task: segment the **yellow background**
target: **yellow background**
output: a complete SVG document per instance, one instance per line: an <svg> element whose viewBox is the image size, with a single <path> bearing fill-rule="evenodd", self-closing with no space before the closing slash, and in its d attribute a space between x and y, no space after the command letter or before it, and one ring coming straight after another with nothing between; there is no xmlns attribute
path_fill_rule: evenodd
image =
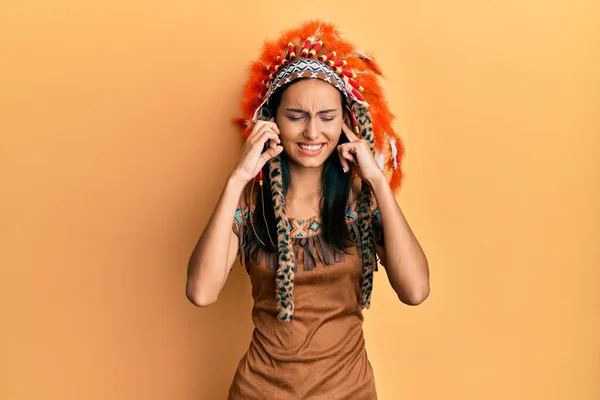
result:
<svg viewBox="0 0 600 400"><path fill-rule="evenodd" d="M226 1L56 0L52 2L4 0L0 6L0 174L1 182L0 399L224 399L237 363L251 340L250 289L244 270L236 266L217 304L205 309L194 308L184 297L186 263L240 149L241 139L229 120L237 114L247 64L257 55L262 40L304 20L319 17L337 23L353 42L376 55L387 76L385 86L406 146L406 179L398 200L427 254L432 272L432 296L421 306L412 308L399 304L382 271L377 274L372 309L365 313L367 344L381 400L497 399L596 400L600 394L600 117L600 17L598 1L347 1L340 2Z"/></svg>

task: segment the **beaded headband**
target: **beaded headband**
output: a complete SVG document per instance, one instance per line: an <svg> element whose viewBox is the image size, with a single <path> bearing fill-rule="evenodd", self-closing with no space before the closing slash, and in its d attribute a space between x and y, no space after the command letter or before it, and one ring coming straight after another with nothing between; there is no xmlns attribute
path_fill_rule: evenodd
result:
<svg viewBox="0 0 600 400"><path fill-rule="evenodd" d="M357 135L366 141L394 191L401 185L402 173L400 166L404 151L401 139L392 128L393 116L389 110L377 77L383 76L374 59L356 50L352 44L343 40L334 25L318 21L313 21L284 33L278 40L265 43L260 58L250 68L249 79L246 85L241 107L244 118L236 120L243 128L243 133L247 138L256 120L267 119L264 109L271 95L279 88L300 78L320 79L333 85L345 95L348 100L353 128ZM277 156L269 161L269 175L277 230L278 252L278 266L276 276L276 292L278 319L282 321L292 321L294 312L293 286L296 261L292 247L286 209L281 167L281 158ZM372 194L369 185L363 182L359 200L358 217L363 268L360 303L363 308L369 308L373 281L373 273L376 263L370 212Z"/></svg>
<svg viewBox="0 0 600 400"><path fill-rule="evenodd" d="M297 79L305 78L312 79L320 79L334 86L348 98L345 85L341 78L337 75L326 65L319 61L307 59L300 59L287 64L284 68L280 69L272 81L267 82L268 90L261 105L256 109L253 119L254 122L258 120L260 115L271 96L277 89L290 83Z"/></svg>

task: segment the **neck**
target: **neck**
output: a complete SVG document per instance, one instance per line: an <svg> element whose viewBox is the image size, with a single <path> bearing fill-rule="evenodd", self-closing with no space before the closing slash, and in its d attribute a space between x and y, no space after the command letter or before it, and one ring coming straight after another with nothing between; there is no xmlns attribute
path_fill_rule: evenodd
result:
<svg viewBox="0 0 600 400"><path fill-rule="evenodd" d="M312 203L319 197L322 190L322 180L323 166L316 168L307 168L296 165L291 162L288 164L290 179L286 198L287 197L295 203L300 202Z"/></svg>

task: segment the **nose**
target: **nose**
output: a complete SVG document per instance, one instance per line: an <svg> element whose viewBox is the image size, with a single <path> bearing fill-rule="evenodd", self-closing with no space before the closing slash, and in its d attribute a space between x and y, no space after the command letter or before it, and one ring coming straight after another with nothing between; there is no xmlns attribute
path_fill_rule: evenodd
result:
<svg viewBox="0 0 600 400"><path fill-rule="evenodd" d="M307 124L306 128L304 132L304 137L309 140L314 140L318 138L319 136L319 132L317 124L316 118L310 118L309 122Z"/></svg>

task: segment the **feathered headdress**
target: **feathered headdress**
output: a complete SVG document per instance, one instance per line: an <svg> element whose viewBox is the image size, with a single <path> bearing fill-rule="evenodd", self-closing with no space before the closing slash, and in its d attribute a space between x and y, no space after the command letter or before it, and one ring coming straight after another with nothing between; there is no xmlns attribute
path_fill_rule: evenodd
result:
<svg viewBox="0 0 600 400"><path fill-rule="evenodd" d="M401 162L404 152L401 139L392 127L393 116L389 110L378 79L383 74L374 59L360 52L350 43L342 39L334 25L318 21L304 23L301 27L283 33L278 40L265 42L259 59L251 65L241 106L243 118L237 120L243 128L244 136L248 136L255 121L271 117L264 112L270 97L278 88L299 78L313 78L323 80L335 86L346 96L354 129L358 136L368 142L378 164L385 174L392 189L397 190L400 186L402 177ZM294 256L286 212L281 169L281 160L278 155L269 162L269 174L277 229L278 251L278 267L276 275L276 296L278 307L278 319L289 322L293 317ZM359 204L359 221L361 246L363 261L363 279L361 287L361 303L363 308L369 308L376 259L370 224L371 189L363 181Z"/></svg>

